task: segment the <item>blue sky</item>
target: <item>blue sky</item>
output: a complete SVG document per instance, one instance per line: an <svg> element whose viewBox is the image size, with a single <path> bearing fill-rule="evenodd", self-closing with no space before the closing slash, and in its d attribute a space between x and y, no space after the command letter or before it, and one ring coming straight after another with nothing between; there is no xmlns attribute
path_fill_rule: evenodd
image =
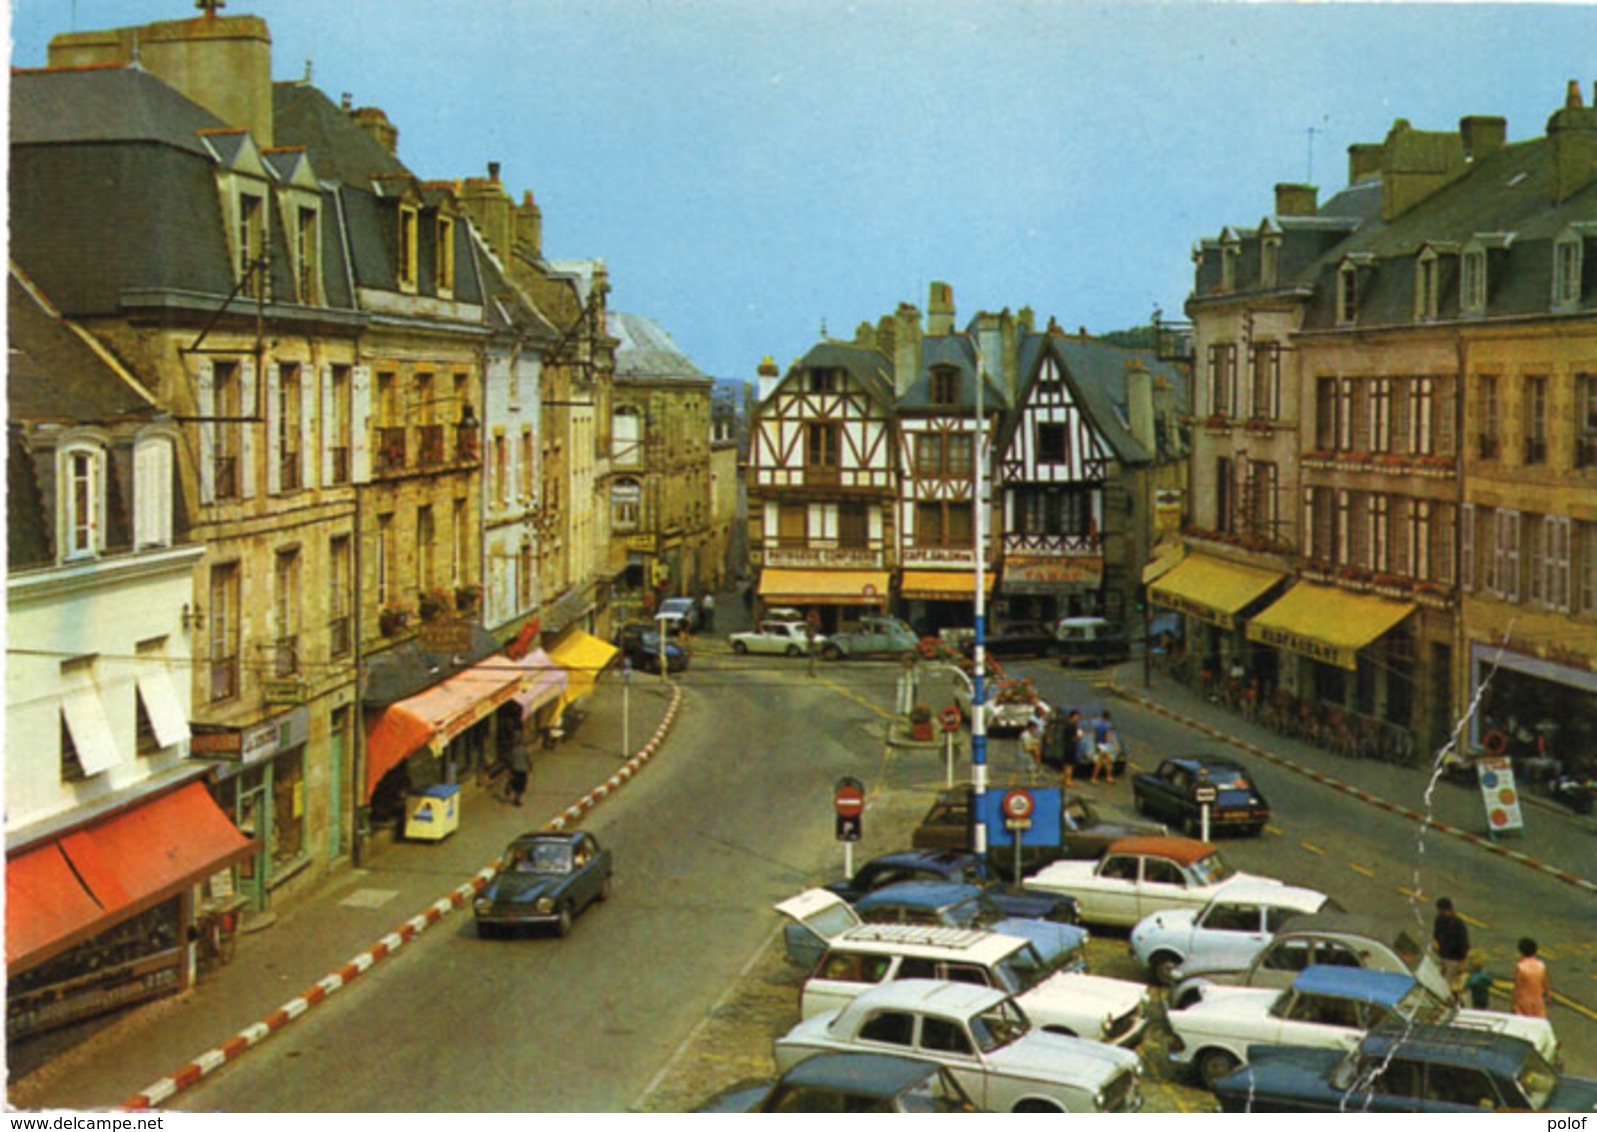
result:
<svg viewBox="0 0 1597 1132"><path fill-rule="evenodd" d="M553 258L604 258L611 273L613 307L656 319L707 374L750 379L765 354L785 367L827 331L838 338L910 301L923 308L931 280L951 282L961 323L979 310L1023 307L1097 333L1147 322L1156 306L1177 317L1190 287L1192 244L1230 224L1251 225L1270 212L1276 182L1313 180L1323 200L1345 185L1347 146L1380 141L1398 116L1423 129L1452 129L1465 114L1504 115L1511 141L1540 134L1574 78L1590 104L1597 75L1597 8L1582 4L1090 2L1029 0L230 0L224 14L264 16L273 32L275 78L311 76L328 95L382 108L399 128L399 156L423 179L477 176L494 160L513 195L531 188L544 211L545 252ZM194 16L193 0L13 0L14 66L41 66L52 34Z"/></svg>

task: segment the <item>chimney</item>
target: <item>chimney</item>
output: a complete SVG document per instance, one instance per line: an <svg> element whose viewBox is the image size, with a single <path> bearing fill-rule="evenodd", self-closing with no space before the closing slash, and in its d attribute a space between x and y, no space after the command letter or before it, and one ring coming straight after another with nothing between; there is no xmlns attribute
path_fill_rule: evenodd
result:
<svg viewBox="0 0 1597 1132"><path fill-rule="evenodd" d="M386 115L379 107L361 107L352 112L353 119L367 134L390 154L397 154L397 127L393 126Z"/></svg>
<svg viewBox="0 0 1597 1132"><path fill-rule="evenodd" d="M916 379L920 370L922 347L920 312L912 304L900 303L895 318L893 364L895 393L902 395Z"/></svg>
<svg viewBox="0 0 1597 1132"><path fill-rule="evenodd" d="M515 243L518 250L535 258L542 258L541 233L541 211L536 204L531 190L525 190L521 204L516 208L515 221Z"/></svg>
<svg viewBox="0 0 1597 1132"><path fill-rule="evenodd" d="M757 397L760 402L765 401L780 381L780 372L778 367L771 356L767 355L762 360L757 369Z"/></svg>
<svg viewBox="0 0 1597 1132"><path fill-rule="evenodd" d="M1552 202L1556 204L1567 200L1597 179L1597 105L1590 109L1584 106L1578 81L1570 80L1565 105L1549 118L1546 130L1550 153ZM1593 100L1597 103L1597 90Z"/></svg>
<svg viewBox="0 0 1597 1132"><path fill-rule="evenodd" d="M1378 143L1356 143L1348 147L1349 163L1349 185L1355 185L1380 178L1382 169L1385 147Z"/></svg>
<svg viewBox="0 0 1597 1132"><path fill-rule="evenodd" d="M930 286L930 290L927 314L926 331L927 336L944 336L953 332L955 313L952 289L949 284L942 282L933 282Z"/></svg>
<svg viewBox="0 0 1597 1132"><path fill-rule="evenodd" d="M1017 328L1019 333L1024 336L1029 335L1035 332L1035 312L1033 308L1026 306L1018 311Z"/></svg>
<svg viewBox="0 0 1597 1132"><path fill-rule="evenodd" d="M1280 183L1275 186L1275 216L1282 217L1314 216L1317 211L1317 187L1304 184Z"/></svg>
<svg viewBox="0 0 1597 1132"><path fill-rule="evenodd" d="M1506 142L1506 118L1495 116L1475 116L1465 116L1460 121L1460 131L1463 141L1466 159L1472 162L1481 160L1503 147Z"/></svg>
<svg viewBox="0 0 1597 1132"><path fill-rule="evenodd" d="M1382 173L1382 220L1389 222L1404 214L1465 171L1466 166L1462 134L1457 133L1415 130L1406 119L1396 119L1383 144L1384 151Z"/></svg>
<svg viewBox="0 0 1597 1132"><path fill-rule="evenodd" d="M230 127L247 129L261 149L274 145L270 34L265 20L255 16L217 16L214 10L204 17L99 31L65 33L51 38L46 59L50 67L64 68L103 65L129 65L136 56L142 68L214 114Z"/></svg>
<svg viewBox="0 0 1597 1132"><path fill-rule="evenodd" d="M852 344L858 348L870 350L876 348L876 332L872 324L867 320L858 324Z"/></svg>
<svg viewBox="0 0 1597 1132"><path fill-rule="evenodd" d="M1007 388L1004 370L1003 319L999 314L982 311L977 314L975 322L975 340L980 353L981 368L992 377L1000 388Z"/></svg>
<svg viewBox="0 0 1597 1132"><path fill-rule="evenodd" d="M498 178L498 163L490 163L488 178L467 178L459 194L461 203L501 264L509 264L513 255L518 216L512 200Z"/></svg>
<svg viewBox="0 0 1597 1132"><path fill-rule="evenodd" d="M874 349L889 359L895 357L896 324L895 317L890 315L884 315L877 321Z"/></svg>
<svg viewBox="0 0 1597 1132"><path fill-rule="evenodd" d="M1134 355L1126 360L1125 367L1125 383L1127 411L1131 434L1151 455L1157 455L1152 376L1142 358Z"/></svg>

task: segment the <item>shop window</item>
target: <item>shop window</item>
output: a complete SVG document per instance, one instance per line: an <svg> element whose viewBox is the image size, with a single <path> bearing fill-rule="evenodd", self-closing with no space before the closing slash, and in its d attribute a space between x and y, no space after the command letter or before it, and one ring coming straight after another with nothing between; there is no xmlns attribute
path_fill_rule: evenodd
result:
<svg viewBox="0 0 1597 1132"><path fill-rule="evenodd" d="M270 850L274 876L281 876L305 853L305 790L302 748L281 755L273 762L273 803Z"/></svg>

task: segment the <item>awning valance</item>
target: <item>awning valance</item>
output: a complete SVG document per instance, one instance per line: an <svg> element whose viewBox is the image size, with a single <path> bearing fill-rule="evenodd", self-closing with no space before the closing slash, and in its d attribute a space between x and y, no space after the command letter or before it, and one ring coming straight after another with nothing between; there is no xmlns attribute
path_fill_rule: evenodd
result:
<svg viewBox="0 0 1597 1132"><path fill-rule="evenodd" d="M1147 585L1152 584L1178 565L1185 557L1185 548L1180 542L1166 542L1154 548L1152 553L1142 572L1142 584Z"/></svg>
<svg viewBox="0 0 1597 1132"><path fill-rule="evenodd" d="M545 704L559 697L568 688L569 680L567 673L545 650L539 648L525 655L517 662L523 672L521 689L511 699L521 710L521 716L524 721Z"/></svg>
<svg viewBox="0 0 1597 1132"><path fill-rule="evenodd" d="M886 571L864 570L811 570L768 568L762 572L758 594L769 601L774 599L797 604L834 604L883 605L889 598L890 576Z"/></svg>
<svg viewBox="0 0 1597 1132"><path fill-rule="evenodd" d="M592 692L602 671L607 667L619 652L616 647L581 630L572 630L549 650L549 655L565 670L567 685L560 695L556 712L557 719L570 704Z"/></svg>
<svg viewBox="0 0 1597 1132"><path fill-rule="evenodd" d="M1247 637L1251 640L1353 671L1357 668L1357 653L1397 625L1416 608L1415 604L1346 591L1335 587L1301 582L1248 622Z"/></svg>
<svg viewBox="0 0 1597 1132"><path fill-rule="evenodd" d="M251 854L258 846L235 827L199 782L190 784L124 813L6 861L6 962L11 975L30 968L182 892L185 888Z"/></svg>
<svg viewBox="0 0 1597 1132"><path fill-rule="evenodd" d="M906 570L901 575L900 593L903 598L913 600L972 600L975 592L974 569L948 570ZM994 584L995 570L984 571L984 594L991 594Z"/></svg>
<svg viewBox="0 0 1597 1132"><path fill-rule="evenodd" d="M369 798L384 775L396 765L426 745L439 755L450 740L493 712L521 689L523 671L518 664L502 656L493 656L424 691L389 706L367 728L365 797Z"/></svg>
<svg viewBox="0 0 1597 1132"><path fill-rule="evenodd" d="M1153 603L1228 629L1236 628L1238 612L1261 597L1284 577L1282 573L1230 562L1202 554L1193 554L1172 568L1150 587L1150 598Z"/></svg>

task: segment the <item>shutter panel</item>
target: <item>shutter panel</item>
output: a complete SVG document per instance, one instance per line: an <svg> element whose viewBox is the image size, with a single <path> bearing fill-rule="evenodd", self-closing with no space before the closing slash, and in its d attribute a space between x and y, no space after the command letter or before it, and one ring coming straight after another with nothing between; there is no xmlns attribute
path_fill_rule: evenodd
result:
<svg viewBox="0 0 1597 1132"><path fill-rule="evenodd" d="M331 367L326 365L319 367L320 392L321 462L321 485L330 487L334 481L334 471L332 451L336 441L337 419Z"/></svg>
<svg viewBox="0 0 1597 1132"><path fill-rule="evenodd" d="M354 483L367 483L370 478L370 424L372 392L371 387L371 369L366 366L354 366L351 379L352 408L351 406L349 443L350 449L351 477Z"/></svg>
<svg viewBox="0 0 1597 1132"><path fill-rule="evenodd" d="M300 444L301 468L300 485L308 490L316 485L317 453L316 445L318 392L320 368L306 364L301 369Z"/></svg>
<svg viewBox="0 0 1597 1132"><path fill-rule="evenodd" d="M255 452L255 419L238 423L240 442L239 469L239 498L250 499L254 497L256 492L254 458ZM255 359L247 358L242 361L240 369L241 407L241 416L248 418L257 418L261 416L257 399L257 377Z"/></svg>
<svg viewBox="0 0 1597 1132"><path fill-rule="evenodd" d="M274 362L266 365L265 420L267 456L267 493L274 496L280 494L282 489L281 468L283 455L281 441L282 416L281 395L281 364Z"/></svg>
<svg viewBox="0 0 1597 1132"><path fill-rule="evenodd" d="M197 415L202 418L199 424L199 488L201 505L208 505L215 502L215 474L216 424L208 418L214 417L214 365L210 358L202 358L199 362L196 379Z"/></svg>

